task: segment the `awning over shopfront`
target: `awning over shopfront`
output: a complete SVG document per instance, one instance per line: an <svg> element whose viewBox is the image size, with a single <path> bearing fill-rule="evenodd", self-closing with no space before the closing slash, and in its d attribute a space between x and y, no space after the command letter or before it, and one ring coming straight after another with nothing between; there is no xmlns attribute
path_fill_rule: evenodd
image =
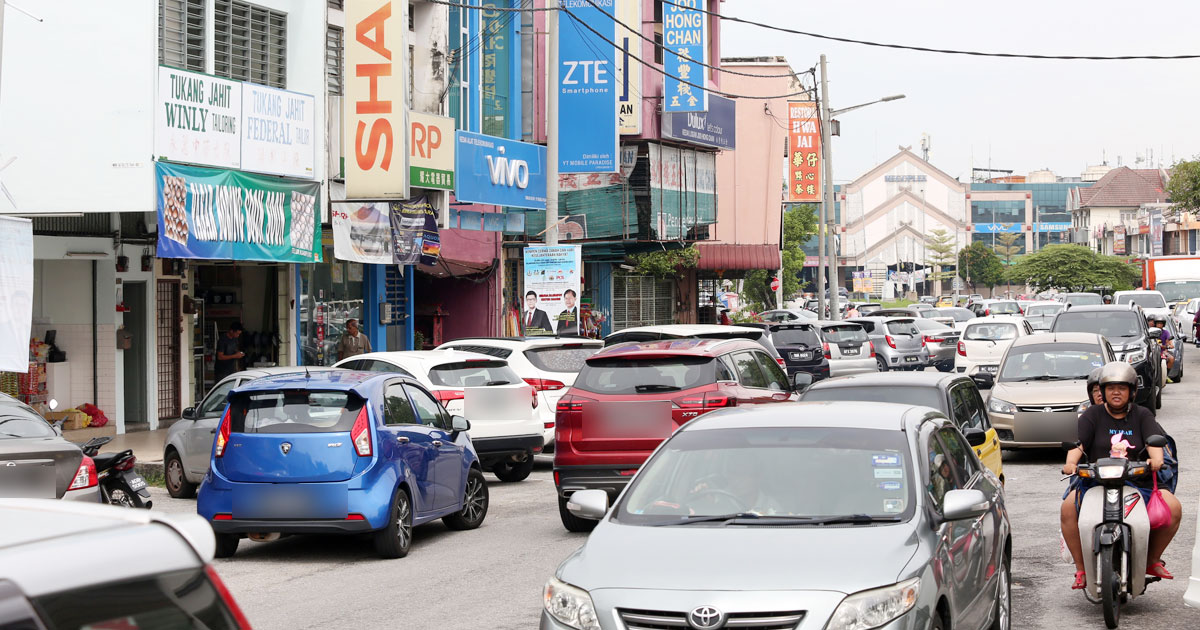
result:
<svg viewBox="0 0 1200 630"><path fill-rule="evenodd" d="M696 246L700 254L698 264L698 270L732 270L779 269L781 265L781 256L778 246L770 244L737 244L697 243Z"/></svg>

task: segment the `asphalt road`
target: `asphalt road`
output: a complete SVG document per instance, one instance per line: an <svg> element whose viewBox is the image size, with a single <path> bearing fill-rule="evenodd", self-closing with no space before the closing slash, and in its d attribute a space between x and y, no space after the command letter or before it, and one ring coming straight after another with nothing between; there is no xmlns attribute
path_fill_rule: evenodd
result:
<svg viewBox="0 0 1200 630"><path fill-rule="evenodd" d="M439 522L416 528L412 552L406 559L386 561L375 558L370 540L338 537L294 537L268 543L243 541L235 558L216 561L217 568L255 628L260 630L344 627L418 629L535 628L541 608L541 588L560 561L584 541L584 535L566 533L559 521L548 459L524 483L504 484L488 474L492 503L485 525L473 532L451 532ZM1013 587L1015 628L1091 629L1103 627L1102 611L1070 588L1074 569L1059 559L1058 507L1065 484L1059 471L1063 454L1056 452L1005 452L1004 462L1014 537ZM1183 458L1179 496L1185 508L1183 526L1164 558L1177 579L1151 585L1145 596L1132 601L1122 612L1122 628L1200 628L1200 611L1185 607L1182 600L1190 570L1200 496L1200 426L1192 421L1199 401L1192 382L1200 382L1200 352L1193 348L1186 361L1184 382L1167 386L1159 420L1176 439ZM194 501L171 500L162 489L155 488L155 510L194 512Z"/></svg>

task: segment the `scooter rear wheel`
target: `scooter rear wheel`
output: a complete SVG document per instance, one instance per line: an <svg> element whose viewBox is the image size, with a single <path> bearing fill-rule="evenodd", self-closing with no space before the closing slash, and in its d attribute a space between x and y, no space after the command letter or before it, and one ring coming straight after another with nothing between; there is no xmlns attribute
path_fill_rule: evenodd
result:
<svg viewBox="0 0 1200 630"><path fill-rule="evenodd" d="M1121 599L1121 579L1116 569L1120 566L1119 557L1119 549L1113 546L1109 546L1102 549L1099 555L1101 580L1100 589L1105 621L1107 628L1114 629L1119 626Z"/></svg>

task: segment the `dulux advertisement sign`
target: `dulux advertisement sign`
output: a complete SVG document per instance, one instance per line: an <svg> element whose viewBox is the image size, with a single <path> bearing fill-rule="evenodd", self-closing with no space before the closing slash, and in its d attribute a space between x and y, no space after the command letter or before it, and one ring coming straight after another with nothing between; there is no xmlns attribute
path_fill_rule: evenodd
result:
<svg viewBox="0 0 1200 630"><path fill-rule="evenodd" d="M616 74L616 24L614 20L615 0L561 0L561 7L571 13L560 11L559 76L558 100L559 106L559 173L613 173L619 171L618 90ZM604 35L599 36L588 28Z"/></svg>
<svg viewBox="0 0 1200 630"><path fill-rule="evenodd" d="M531 209L545 209L547 185L546 172L546 146L527 143L459 130L455 138L455 196L458 201Z"/></svg>

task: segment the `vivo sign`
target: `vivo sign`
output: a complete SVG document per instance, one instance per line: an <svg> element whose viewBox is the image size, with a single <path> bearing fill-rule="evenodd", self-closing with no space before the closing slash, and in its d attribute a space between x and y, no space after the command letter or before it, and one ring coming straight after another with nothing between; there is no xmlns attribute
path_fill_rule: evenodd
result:
<svg viewBox="0 0 1200 630"><path fill-rule="evenodd" d="M546 205L546 150L543 146L458 130L456 134L455 173L455 196L458 201L531 209L544 209Z"/></svg>

